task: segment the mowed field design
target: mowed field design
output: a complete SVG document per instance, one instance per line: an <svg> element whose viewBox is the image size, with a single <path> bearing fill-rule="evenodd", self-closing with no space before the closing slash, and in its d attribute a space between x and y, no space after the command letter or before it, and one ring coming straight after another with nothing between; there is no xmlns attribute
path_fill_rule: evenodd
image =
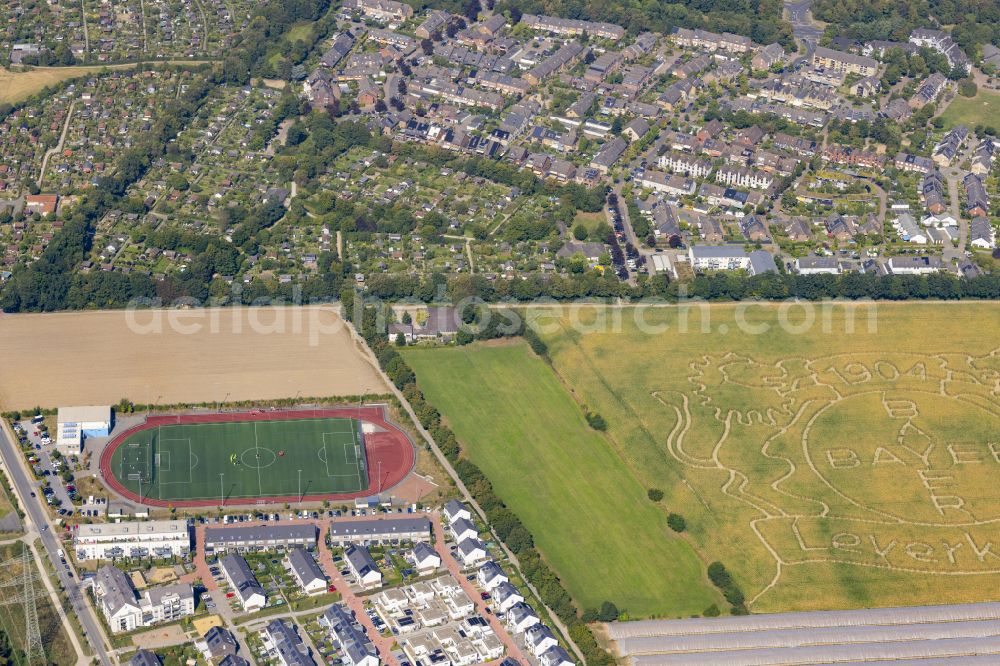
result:
<svg viewBox="0 0 1000 666"><path fill-rule="evenodd" d="M611 310L594 308L569 317L557 311L536 312L556 370L581 403L602 414L610 425L604 442L644 485L665 490L662 508L685 516L689 535L705 560L722 560L744 590L751 609L758 612L993 600L1000 573L1000 340L1000 306L992 303L817 304L807 316L802 306L726 304L647 310L638 324L627 309L610 318ZM545 428L545 418L525 411L530 427ZM665 600L659 611L674 612L674 605Z"/></svg>
<svg viewBox="0 0 1000 666"><path fill-rule="evenodd" d="M581 411L547 365L532 354L524 343L440 349L406 349L403 353L416 372L422 392L441 410L463 445L463 454L482 468L505 503L524 521L541 553L555 569L572 597L585 607L597 607L608 599L634 616L699 613L720 600L704 578L704 567L689 544L666 527L666 514L646 498L646 491L601 435L588 427Z"/></svg>
<svg viewBox="0 0 1000 666"><path fill-rule="evenodd" d="M311 419L209 423L167 424L137 431L121 442L111 456L110 469L120 484L143 499L172 501L222 499L229 500L253 498L323 495L358 492L368 485L368 474L363 437L358 420L346 418L309 418Z"/></svg>

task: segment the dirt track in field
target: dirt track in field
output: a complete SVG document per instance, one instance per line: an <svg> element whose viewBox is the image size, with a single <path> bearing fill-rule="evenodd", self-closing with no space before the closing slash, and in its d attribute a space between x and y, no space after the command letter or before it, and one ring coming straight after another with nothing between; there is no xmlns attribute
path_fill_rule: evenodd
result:
<svg viewBox="0 0 1000 666"><path fill-rule="evenodd" d="M191 403L279 398L345 396L388 391L348 330L348 326L330 306L308 306L185 310L75 312L50 314L0 315L0 407L7 409L83 404L114 404L124 397L141 404Z"/></svg>

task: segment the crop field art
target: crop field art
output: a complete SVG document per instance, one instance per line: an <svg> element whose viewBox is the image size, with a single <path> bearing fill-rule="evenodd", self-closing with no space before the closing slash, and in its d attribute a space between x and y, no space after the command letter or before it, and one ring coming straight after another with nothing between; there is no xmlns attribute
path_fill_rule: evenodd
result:
<svg viewBox="0 0 1000 666"><path fill-rule="evenodd" d="M223 502L240 503L257 500L296 500L300 498L339 498L361 495L377 481L371 468L366 438L385 443L375 448L380 470L388 475L381 480L385 488L399 481L412 467L412 448L403 434L374 426L363 427L360 419L340 415L320 416L305 414L298 418L294 412L258 412L227 415L230 420L212 420L213 415L190 417L156 417L116 438L102 457L102 473L120 493L148 504L217 505Z"/></svg>
<svg viewBox="0 0 1000 666"><path fill-rule="evenodd" d="M662 525L668 511L686 518L685 540L704 562L722 561L744 592L751 611L762 612L994 600L1000 570L1000 308L995 303L881 304L875 306L831 304L808 316L780 305L710 305L646 310L638 324L628 308L589 308L570 316L558 310L530 311L549 349L553 372L581 415L584 406L607 420L608 432L566 444L557 461L539 456L529 470L538 482L533 494L545 498L550 531L582 501L559 486L578 469L574 482L594 489L612 474L618 486L662 489L665 498L658 503L617 492L598 491L609 515L623 516L654 509L661 517L630 523L631 544L618 548L641 561L672 538ZM704 611L704 598L690 592L708 585L681 560L657 570L675 590L652 601L645 593L648 580L623 580L617 594L601 588L604 572L582 561L548 557L575 597L591 606L584 590L596 587L633 616L680 616ZM527 462L517 456L526 443L455 428L466 454L483 467L503 498L520 514L521 506L505 495L506 477L522 474ZM546 403L520 404L518 429L543 448L554 420ZM494 392L501 371L476 362L475 355L493 351L484 346L466 351L473 380L463 385L468 403L476 391ZM419 358L413 362L422 386L435 367ZM610 453L615 462L588 467L590 458ZM446 402L439 406L449 419L462 420ZM528 392L532 377L508 390ZM546 526L524 520L536 535ZM595 523L592 531L599 541L603 526ZM432 381L427 396L437 399Z"/></svg>

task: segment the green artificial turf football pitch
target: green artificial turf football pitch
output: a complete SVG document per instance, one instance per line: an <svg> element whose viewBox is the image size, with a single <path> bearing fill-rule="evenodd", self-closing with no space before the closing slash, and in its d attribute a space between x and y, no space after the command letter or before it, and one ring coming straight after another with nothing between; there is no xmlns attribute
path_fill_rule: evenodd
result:
<svg viewBox="0 0 1000 666"><path fill-rule="evenodd" d="M121 443L111 457L111 471L123 486L143 498L168 501L289 497L358 492L367 486L367 468L363 440L358 420L343 418L179 424L164 425L138 431Z"/></svg>

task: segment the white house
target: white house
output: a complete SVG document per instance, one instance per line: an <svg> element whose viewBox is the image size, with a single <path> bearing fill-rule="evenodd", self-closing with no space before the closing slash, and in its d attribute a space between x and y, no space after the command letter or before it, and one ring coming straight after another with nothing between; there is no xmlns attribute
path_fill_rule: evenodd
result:
<svg viewBox="0 0 1000 666"><path fill-rule="evenodd" d="M464 518L460 518L451 523L450 530L455 541L459 543L467 539L473 539L478 537L478 530L474 524L469 520Z"/></svg>
<svg viewBox="0 0 1000 666"><path fill-rule="evenodd" d="M575 663L563 647L555 646L543 653L540 658L541 666L575 666Z"/></svg>
<svg viewBox="0 0 1000 666"><path fill-rule="evenodd" d="M510 582L502 582L492 591L492 596L494 604L502 613L506 613L513 606L518 603L524 602L524 598Z"/></svg>
<svg viewBox="0 0 1000 666"><path fill-rule="evenodd" d="M346 561L349 569L362 587L381 586L383 575L366 547L351 545L345 550L344 555Z"/></svg>
<svg viewBox="0 0 1000 666"><path fill-rule="evenodd" d="M409 559L420 574L432 572L441 566L441 556L428 544L421 542L416 545L409 553Z"/></svg>
<svg viewBox="0 0 1000 666"><path fill-rule="evenodd" d="M487 591L491 592L500 584L510 580L497 563L490 561L482 565L479 569L477 574L477 578L481 586L485 588Z"/></svg>
<svg viewBox="0 0 1000 666"><path fill-rule="evenodd" d="M821 257L813 255L804 256L795 260L796 271L800 274L806 275L823 274L839 274L842 272L840 264L836 258L830 257Z"/></svg>
<svg viewBox="0 0 1000 666"><path fill-rule="evenodd" d="M930 256L894 256L889 259L888 264L889 270L894 274L908 274L915 275L935 273L943 269L943 264L940 257Z"/></svg>
<svg viewBox="0 0 1000 666"><path fill-rule="evenodd" d="M524 640L526 645L533 655L537 657L558 644L558 642L553 633L548 627L543 624L536 624L525 632Z"/></svg>
<svg viewBox="0 0 1000 666"><path fill-rule="evenodd" d="M505 620L509 628L514 632L519 634L524 632L531 627L541 622L531 607L522 602L514 605L506 612Z"/></svg>
<svg viewBox="0 0 1000 666"><path fill-rule="evenodd" d="M139 597L127 574L116 567L108 565L99 569L94 579L94 593L99 607L113 633L118 633L179 619L183 617L193 615L195 609L193 588L190 584L180 583L166 586L146 588Z"/></svg>
<svg viewBox="0 0 1000 666"><path fill-rule="evenodd" d="M267 596L262 587L253 574L246 560L241 555L233 554L220 558L219 564L227 581L235 593L245 611L250 612L263 609L267 602Z"/></svg>
<svg viewBox="0 0 1000 666"><path fill-rule="evenodd" d="M472 520L472 514L464 503L458 500L453 499L446 503L443 508L443 512L449 523L453 523L460 518L464 518L466 520Z"/></svg>
<svg viewBox="0 0 1000 666"><path fill-rule="evenodd" d="M465 567L472 567L487 559L488 554L484 543L477 538L468 538L458 543L458 548L457 552Z"/></svg>
<svg viewBox="0 0 1000 666"><path fill-rule="evenodd" d="M300 587L308 595L320 594L326 591L328 586L326 577L314 558L307 550L300 548L293 548L287 553L286 560L287 567Z"/></svg>

